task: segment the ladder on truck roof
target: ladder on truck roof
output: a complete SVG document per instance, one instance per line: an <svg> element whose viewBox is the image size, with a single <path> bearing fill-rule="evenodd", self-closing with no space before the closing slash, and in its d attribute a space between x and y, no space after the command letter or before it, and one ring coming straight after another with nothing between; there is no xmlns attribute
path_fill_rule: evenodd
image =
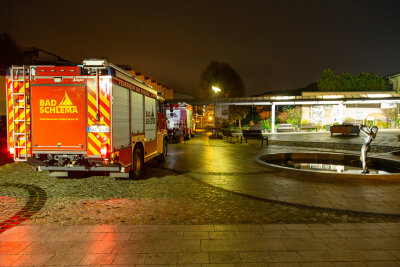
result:
<svg viewBox="0 0 400 267"><path fill-rule="evenodd" d="M29 81L27 82L28 77L29 79L29 67L23 66L11 66L11 84L12 88L11 95L13 106L12 113L13 111L13 127L12 134L14 145L14 161L27 161L28 157L28 137L29 128L27 124L27 101L29 101Z"/></svg>

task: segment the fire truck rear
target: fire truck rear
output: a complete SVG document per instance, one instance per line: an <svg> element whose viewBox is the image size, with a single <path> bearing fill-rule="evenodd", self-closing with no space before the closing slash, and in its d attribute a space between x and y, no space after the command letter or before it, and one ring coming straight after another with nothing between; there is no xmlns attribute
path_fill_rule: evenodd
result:
<svg viewBox="0 0 400 267"><path fill-rule="evenodd" d="M177 138L182 135L185 139L189 139L194 136L193 110L192 106L186 103L182 102L177 104L169 105L166 106L167 127L168 133L171 138Z"/></svg>
<svg viewBox="0 0 400 267"><path fill-rule="evenodd" d="M151 87L118 67L104 60L85 60L82 65L72 66L36 66L10 67L6 78L8 126L7 147L15 161L26 161L32 157L43 161L43 166L38 167L39 171L48 170L55 176L66 176L73 171L101 171L115 177L140 176L144 162L158 156L165 158L167 154L167 133L163 101Z"/></svg>

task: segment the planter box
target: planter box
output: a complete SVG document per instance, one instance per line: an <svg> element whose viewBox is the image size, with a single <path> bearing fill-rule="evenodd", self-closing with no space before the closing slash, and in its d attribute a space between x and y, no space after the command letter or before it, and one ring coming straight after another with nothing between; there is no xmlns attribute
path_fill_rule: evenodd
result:
<svg viewBox="0 0 400 267"><path fill-rule="evenodd" d="M358 126L348 125L334 125L330 127L331 136L335 133L339 133L343 135L345 135L354 134L358 136L360 132L360 130Z"/></svg>

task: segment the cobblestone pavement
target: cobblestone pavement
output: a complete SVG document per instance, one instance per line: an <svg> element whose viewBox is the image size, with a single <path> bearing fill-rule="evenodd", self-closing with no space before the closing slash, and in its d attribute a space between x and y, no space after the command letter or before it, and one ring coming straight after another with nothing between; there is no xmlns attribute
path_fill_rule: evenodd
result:
<svg viewBox="0 0 400 267"><path fill-rule="evenodd" d="M399 264L400 244L400 219L396 217L349 213L338 210L307 207L250 197L212 183L223 178L237 181L236 186L246 188L243 177L257 179L272 174L254 162L254 157L277 147L262 147L256 141L245 144L233 144L220 140L209 140L203 137L197 137L183 144L170 144L168 160L162 164L155 162L147 164L143 178L138 180L118 179L102 176L63 179L48 176L48 172L36 172L35 167L24 163L13 163L0 166L0 226L7 228L0 236L0 265L45 265L138 264L204 264L227 263L259 266L263 263L270 265L277 263L300 264L320 265L319 261L326 261L326 265L355 264L368 264L367 259L376 261L370 266L394 266ZM24 219L11 221L15 217ZM399 157L390 155L394 160Z"/></svg>

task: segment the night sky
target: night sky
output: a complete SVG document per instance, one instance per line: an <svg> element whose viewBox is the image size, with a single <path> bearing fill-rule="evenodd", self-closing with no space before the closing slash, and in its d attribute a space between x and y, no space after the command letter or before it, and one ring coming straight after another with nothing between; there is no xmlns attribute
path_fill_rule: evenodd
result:
<svg viewBox="0 0 400 267"><path fill-rule="evenodd" d="M303 87L317 80L323 69L330 68L337 74L347 70L354 75L363 72L373 72L382 76L400 71L400 1L328 1L324 0L312 1L224 1L220 0L178 1L101 1L10 1L0 0L0 32L7 32L23 47L34 46L80 63L83 58L98 58L104 56L116 64L127 64L152 76L168 86L182 93L198 95L199 75L212 60L227 62L237 70L244 82L248 96L272 90L288 90Z"/></svg>

